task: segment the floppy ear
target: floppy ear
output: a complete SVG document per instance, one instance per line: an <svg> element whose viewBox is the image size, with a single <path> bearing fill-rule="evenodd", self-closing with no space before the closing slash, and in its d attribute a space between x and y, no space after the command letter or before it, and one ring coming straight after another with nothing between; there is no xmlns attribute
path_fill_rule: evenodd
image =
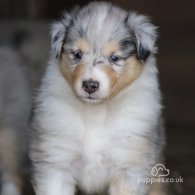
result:
<svg viewBox="0 0 195 195"><path fill-rule="evenodd" d="M67 33L71 23L71 15L69 13L65 13L63 19L60 21L54 22L51 26L51 48L55 53L57 59L60 55L62 51L62 47L65 39L66 39Z"/></svg>
<svg viewBox="0 0 195 195"><path fill-rule="evenodd" d="M153 53L155 53L155 44L157 36L157 27L154 26L146 16L135 14L137 13L129 13L127 24L128 25L131 32L132 33L134 34L136 43L137 55L140 60L146 60L149 55Z"/></svg>

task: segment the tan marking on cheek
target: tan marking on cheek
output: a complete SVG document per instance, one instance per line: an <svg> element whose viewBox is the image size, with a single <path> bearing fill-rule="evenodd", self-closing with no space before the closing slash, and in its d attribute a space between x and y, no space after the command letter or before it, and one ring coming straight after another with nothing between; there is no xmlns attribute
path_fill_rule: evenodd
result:
<svg viewBox="0 0 195 195"><path fill-rule="evenodd" d="M106 43L102 49L102 51L103 55L108 56L109 56L113 53L115 52L119 49L119 45L117 41L111 41L107 43Z"/></svg>
<svg viewBox="0 0 195 195"><path fill-rule="evenodd" d="M67 62L67 58L68 58L66 53L63 53L62 55L59 63L60 69L62 73L62 74L69 84L73 83L72 82L72 77L71 79L72 75L72 71L69 66L66 62Z"/></svg>
<svg viewBox="0 0 195 195"><path fill-rule="evenodd" d="M102 69L109 79L111 89L116 83L117 81L117 74L111 66L105 65L106 66L102 66Z"/></svg>
<svg viewBox="0 0 195 195"><path fill-rule="evenodd" d="M86 41L83 39L78 39L75 44L75 47L79 49L83 52L88 52L89 50L89 46L87 42L88 41Z"/></svg>
<svg viewBox="0 0 195 195"><path fill-rule="evenodd" d="M68 64L69 56L68 56L69 54L64 51L61 56L60 63L60 69L64 77L68 82L71 86L73 88L74 83L75 85L75 79L79 74L78 73L78 66L80 69L80 65L77 65L77 67L75 69L70 67ZM89 46L87 42L83 39L78 39L75 43L75 47L83 52L87 52L89 50ZM77 76L75 76L76 74Z"/></svg>
<svg viewBox="0 0 195 195"><path fill-rule="evenodd" d="M77 81L78 81L82 74L84 70L84 66L83 64L79 64L75 67L77 68L71 69L69 65L66 64L67 57L66 54L63 54L61 59L60 62L60 69L62 73L62 74L67 81L70 85L73 91L75 92L75 86Z"/></svg>
<svg viewBox="0 0 195 195"><path fill-rule="evenodd" d="M84 71L84 65L83 64L79 64L75 69L73 72L72 76L72 80L73 88L75 86L77 82L80 78L82 74Z"/></svg>
<svg viewBox="0 0 195 195"><path fill-rule="evenodd" d="M119 92L128 86L135 80L136 80L142 71L143 67L143 65L140 61L135 58L137 57L130 57L126 62L124 66L123 67L122 71L120 72L115 85L113 86L111 90L111 94L109 95L113 96L117 95Z"/></svg>

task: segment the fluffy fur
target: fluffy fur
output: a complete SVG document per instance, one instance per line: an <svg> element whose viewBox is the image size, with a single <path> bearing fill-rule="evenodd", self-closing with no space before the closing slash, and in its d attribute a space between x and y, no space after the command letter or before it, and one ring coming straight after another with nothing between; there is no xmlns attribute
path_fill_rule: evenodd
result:
<svg viewBox="0 0 195 195"><path fill-rule="evenodd" d="M53 24L51 33L52 41L51 57L36 100L35 116L33 122L34 135L31 146L31 156L34 166L33 183L37 195L74 195L77 187L87 193L97 193L106 192L112 195L143 195L149 193L149 186L138 182L138 178L149 177L152 166L158 162L164 140L161 116L161 101L158 83L156 63L154 55L155 51L156 29L150 22L147 17L123 10L108 3L93 2L82 8L77 8L70 12L65 12L62 20ZM83 81L98 81L98 89L91 93L84 88Z"/></svg>

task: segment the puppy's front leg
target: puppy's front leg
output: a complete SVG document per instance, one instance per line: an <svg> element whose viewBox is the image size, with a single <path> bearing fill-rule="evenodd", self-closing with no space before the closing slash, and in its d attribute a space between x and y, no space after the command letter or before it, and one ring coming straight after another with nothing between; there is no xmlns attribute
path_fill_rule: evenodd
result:
<svg viewBox="0 0 195 195"><path fill-rule="evenodd" d="M55 170L49 169L42 172L42 171L37 173L34 178L35 182L34 187L36 194L37 195L74 195L75 191L75 187L73 178L72 177L67 171L61 170Z"/></svg>
<svg viewBox="0 0 195 195"><path fill-rule="evenodd" d="M120 172L114 177L111 183L109 191L109 195L146 195L148 190L148 186L142 183L139 183L137 177L130 175L125 172Z"/></svg>

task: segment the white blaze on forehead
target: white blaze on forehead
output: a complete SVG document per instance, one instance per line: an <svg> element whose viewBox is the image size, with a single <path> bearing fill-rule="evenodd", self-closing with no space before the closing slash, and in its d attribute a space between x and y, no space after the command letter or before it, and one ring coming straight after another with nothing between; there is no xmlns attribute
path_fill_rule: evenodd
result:
<svg viewBox="0 0 195 195"><path fill-rule="evenodd" d="M83 26L83 29L85 29L84 33L90 45L93 49L100 49L103 44L113 38L121 40L120 39L122 35L122 37L126 36L126 31L123 26L123 22L126 15L126 12L122 11L121 10L117 8L113 9L113 7L105 6L101 5L103 6L97 6L99 7L93 10L95 11L91 13L88 13L88 17L85 17L86 21L82 21L81 23L78 23L78 26ZM120 31L119 32L119 33L116 32Z"/></svg>
<svg viewBox="0 0 195 195"><path fill-rule="evenodd" d="M108 15L107 10L109 8L105 7L102 7L101 12L98 12L98 14L95 20L96 24L95 23L96 27L96 30L95 28L96 33L100 33L98 32L102 31L102 26L103 26Z"/></svg>

